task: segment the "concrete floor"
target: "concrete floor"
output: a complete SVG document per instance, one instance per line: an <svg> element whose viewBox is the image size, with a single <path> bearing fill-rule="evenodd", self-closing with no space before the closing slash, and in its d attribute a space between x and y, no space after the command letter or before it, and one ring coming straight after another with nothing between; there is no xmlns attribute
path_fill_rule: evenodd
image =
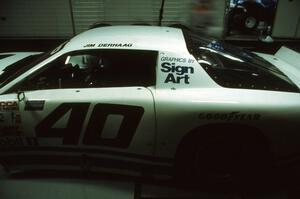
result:
<svg viewBox="0 0 300 199"><path fill-rule="evenodd" d="M91 199L95 198L108 199L197 199L284 199L300 199L300 184L292 184L280 183L280 185L273 183L276 178L264 185L267 189L252 189L250 186L245 189L229 187L212 186L212 187L182 188L165 181L157 181L138 178L127 176L123 176L105 173L85 175L78 172L56 172L52 171L44 172L18 172L7 175L1 167L0 176L0 199L18 199L22 198L31 199L41 199L45 198L58 199ZM281 177L279 181L285 179ZM287 180L293 180L290 178Z"/></svg>

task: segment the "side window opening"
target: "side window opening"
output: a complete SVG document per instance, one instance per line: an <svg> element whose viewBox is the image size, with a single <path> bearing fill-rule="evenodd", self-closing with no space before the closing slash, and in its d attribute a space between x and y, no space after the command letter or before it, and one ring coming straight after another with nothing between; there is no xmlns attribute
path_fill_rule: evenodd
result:
<svg viewBox="0 0 300 199"><path fill-rule="evenodd" d="M146 86L144 87L155 85L156 77L155 79L155 74L157 55L157 51L131 50L92 50L88 51L74 52L65 55L46 65L40 70L29 77L13 90L35 90L67 88L87 88L110 87Z"/></svg>

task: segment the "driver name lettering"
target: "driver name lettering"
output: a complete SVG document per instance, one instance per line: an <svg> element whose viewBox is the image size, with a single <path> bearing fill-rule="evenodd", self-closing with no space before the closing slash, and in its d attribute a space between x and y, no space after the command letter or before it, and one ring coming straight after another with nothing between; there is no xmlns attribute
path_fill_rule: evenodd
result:
<svg viewBox="0 0 300 199"><path fill-rule="evenodd" d="M128 48L133 46L133 44L131 43L101 43L96 45L95 43L90 43L88 44L87 44L83 46L84 48L93 47L113 47Z"/></svg>

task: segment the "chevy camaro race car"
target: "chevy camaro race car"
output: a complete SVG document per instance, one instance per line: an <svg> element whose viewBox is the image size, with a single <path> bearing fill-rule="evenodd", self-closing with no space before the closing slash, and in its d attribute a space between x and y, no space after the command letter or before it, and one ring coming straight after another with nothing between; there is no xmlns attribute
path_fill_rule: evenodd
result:
<svg viewBox="0 0 300 199"><path fill-rule="evenodd" d="M244 173L251 174L281 158L287 158L295 155L299 152L300 134L300 117L299 70L296 66L272 55L252 53L216 40L204 39L192 33L169 27L131 26L111 26L95 28L78 35L26 66L14 68L14 72L4 73L0 76L0 163L7 168L28 169L84 169L96 171L102 168L140 173L151 172L190 178L197 178L234 176Z"/></svg>

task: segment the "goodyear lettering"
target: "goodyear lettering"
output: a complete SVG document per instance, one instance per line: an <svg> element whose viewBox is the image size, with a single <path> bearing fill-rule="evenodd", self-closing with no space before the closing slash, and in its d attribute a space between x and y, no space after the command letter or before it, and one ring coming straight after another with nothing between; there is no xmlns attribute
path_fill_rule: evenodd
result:
<svg viewBox="0 0 300 199"><path fill-rule="evenodd" d="M193 74L194 72L194 68L192 67L177 65L175 63L163 62L161 65L161 71L168 74L166 78L165 83L173 83L178 84L182 83L189 84L190 77L189 74Z"/></svg>
<svg viewBox="0 0 300 199"><path fill-rule="evenodd" d="M260 114L256 113L252 114L246 113L234 112L230 112L232 113L200 113L198 117L199 119L204 120L217 120L228 121L232 121L241 120L239 121L246 120L260 120L261 116Z"/></svg>

